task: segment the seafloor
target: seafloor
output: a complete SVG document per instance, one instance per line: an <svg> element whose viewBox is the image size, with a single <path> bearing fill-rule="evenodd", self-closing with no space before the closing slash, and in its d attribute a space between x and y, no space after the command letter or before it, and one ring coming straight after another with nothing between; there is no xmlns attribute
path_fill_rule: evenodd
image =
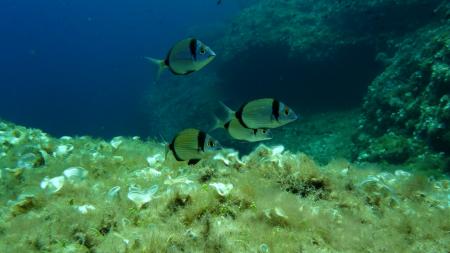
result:
<svg viewBox="0 0 450 253"><path fill-rule="evenodd" d="M0 126L0 161L1 167L0 252L450 252L450 195L449 180L442 175L372 164L354 164L342 159L334 159L321 166L305 153L293 153L281 146L268 147L261 145L248 155L240 158L233 150L224 150L192 167L177 162L170 156L164 159L164 145L153 141L143 141L138 138L117 137L109 141L84 137L63 137L56 139L36 129L29 129L4 122ZM335 136L336 142L347 138ZM301 139L303 133L297 132L297 136ZM294 146L292 141L286 145Z"/></svg>

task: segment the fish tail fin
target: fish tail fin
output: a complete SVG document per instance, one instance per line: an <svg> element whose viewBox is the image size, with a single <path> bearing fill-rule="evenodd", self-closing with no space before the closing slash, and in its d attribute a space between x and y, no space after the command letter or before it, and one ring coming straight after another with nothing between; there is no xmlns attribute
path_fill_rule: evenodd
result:
<svg viewBox="0 0 450 253"><path fill-rule="evenodd" d="M164 60L157 59L149 57L145 57L148 61L154 64L158 67L156 74L155 82L159 80L161 74L167 67L167 66Z"/></svg>
<svg viewBox="0 0 450 253"><path fill-rule="evenodd" d="M219 128L223 128L224 123L220 118L215 115L213 115L214 124L213 124L212 128L210 128L208 132L214 131L215 130Z"/></svg>
<svg viewBox="0 0 450 253"><path fill-rule="evenodd" d="M221 101L219 101L219 103L225 112L226 114L226 120L223 122L227 122L232 119L234 114L235 114L235 111L234 111L229 107L226 105Z"/></svg>

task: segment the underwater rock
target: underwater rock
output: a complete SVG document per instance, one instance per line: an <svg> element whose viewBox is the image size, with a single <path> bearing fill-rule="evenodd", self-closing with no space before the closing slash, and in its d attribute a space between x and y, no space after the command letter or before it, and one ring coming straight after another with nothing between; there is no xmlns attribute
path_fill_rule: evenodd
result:
<svg viewBox="0 0 450 253"><path fill-rule="evenodd" d="M35 207L36 203L36 197L32 194L20 194L17 199L18 200L12 201L8 201L8 206L10 206L10 210L12 215L14 216L25 213L34 207Z"/></svg>
<svg viewBox="0 0 450 253"><path fill-rule="evenodd" d="M128 190L128 196L127 194L128 199L129 199L137 205L138 209L139 209L144 205L149 202L156 197L154 196L158 190L159 187L156 185L153 186L147 189L142 189L138 186L130 186Z"/></svg>
<svg viewBox="0 0 450 253"><path fill-rule="evenodd" d="M224 50L223 55L227 59L240 54L245 50L260 46L267 46L275 48L282 42L288 46L291 53L297 55L304 54L305 58L316 59L331 55L340 47L358 44L370 44L383 41L379 40L385 36L390 38L401 35L437 18L429 14L443 1L435 0L422 1L416 0L397 2L389 0L378 0L358 2L347 0L330 2L325 0L309 1L300 0L286 1L263 0L244 10L236 17L222 42Z"/></svg>
<svg viewBox="0 0 450 253"><path fill-rule="evenodd" d="M49 193L52 194L57 192L61 190L64 185L65 181L65 177L63 176L59 176L52 178L46 177L42 180L39 187L45 190Z"/></svg>
<svg viewBox="0 0 450 253"><path fill-rule="evenodd" d="M224 184L219 182L220 183L211 183L208 185L215 189L218 194L222 196L226 196L230 193L233 188L233 184L229 183L228 184Z"/></svg>
<svg viewBox="0 0 450 253"><path fill-rule="evenodd" d="M407 36L394 45L397 50L390 60L386 68L370 85L364 101L359 128L353 139L355 144L354 157L362 161L400 163L424 164L423 160L441 170L450 170L450 129L444 126L450 125L450 118L448 112L448 99L450 92L449 68L450 64L450 34L448 33L450 26L449 22L436 22ZM433 162L438 159L442 162Z"/></svg>

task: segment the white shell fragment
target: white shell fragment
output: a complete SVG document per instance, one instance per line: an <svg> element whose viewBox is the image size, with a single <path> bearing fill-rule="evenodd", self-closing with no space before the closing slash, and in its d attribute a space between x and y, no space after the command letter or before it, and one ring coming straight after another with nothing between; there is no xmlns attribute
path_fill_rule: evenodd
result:
<svg viewBox="0 0 450 253"><path fill-rule="evenodd" d="M88 173L89 172L85 169L80 167L71 167L63 171L63 174L69 182L74 183L80 182L81 181L85 179Z"/></svg>
<svg viewBox="0 0 450 253"><path fill-rule="evenodd" d="M140 208L145 204L149 202L156 197L154 197L154 196L158 190L158 186L156 185L146 189L142 189L138 186L130 186L128 192L128 198L136 204L138 208Z"/></svg>
<svg viewBox="0 0 450 253"><path fill-rule="evenodd" d="M64 185L65 181L65 177L63 176L60 176L49 179L51 178L46 177L41 181L40 186L43 189L52 194L57 192L61 190L61 189Z"/></svg>
<svg viewBox="0 0 450 253"><path fill-rule="evenodd" d="M272 150L272 155L277 156L277 155L281 155L284 150L285 150L284 146L280 145L273 147Z"/></svg>
<svg viewBox="0 0 450 253"><path fill-rule="evenodd" d="M182 176L175 178L171 178L171 176L168 176L168 180L167 178L164 182L164 184L168 185L179 184L190 184L194 182L186 177Z"/></svg>
<svg viewBox="0 0 450 253"><path fill-rule="evenodd" d="M215 160L219 160L223 162L224 164L228 166L230 164L230 160L229 160L222 155L224 154L219 153L217 154L212 158Z"/></svg>
<svg viewBox="0 0 450 253"><path fill-rule="evenodd" d="M395 176L399 177L403 177L407 178L407 177L411 176L411 173L401 170L396 170L394 174L395 174Z"/></svg>
<svg viewBox="0 0 450 253"><path fill-rule="evenodd" d="M124 160L123 156L113 156L112 159L114 162L119 163L123 162Z"/></svg>
<svg viewBox="0 0 450 253"><path fill-rule="evenodd" d="M164 162L164 157L160 154L155 154L157 155L147 157L147 163L148 163L150 167L156 167L160 165Z"/></svg>
<svg viewBox="0 0 450 253"><path fill-rule="evenodd" d="M61 145L57 146L57 147L53 154L54 157L57 157L66 155L74 149L74 146L70 144L65 144L67 145Z"/></svg>
<svg viewBox="0 0 450 253"><path fill-rule="evenodd" d="M110 141L110 145L115 149L116 149L121 145L123 141L123 137L119 136L116 137L115 137Z"/></svg>
<svg viewBox="0 0 450 253"><path fill-rule="evenodd" d="M288 217L282 209L278 207L273 208L275 209L268 209L264 210L264 213L267 218L272 219L276 218L277 219L283 219L287 220L288 218Z"/></svg>
<svg viewBox="0 0 450 253"><path fill-rule="evenodd" d="M83 214L87 214L90 211L92 211L96 209L93 205L92 205L86 204L88 205L76 206L75 207L79 212Z"/></svg>
<svg viewBox="0 0 450 253"><path fill-rule="evenodd" d="M37 155L32 153L28 153L24 155L17 161L17 167L26 169L30 169L34 167L38 159L39 159Z"/></svg>
<svg viewBox="0 0 450 253"><path fill-rule="evenodd" d="M219 195L224 196L228 195L233 188L233 185L230 183L226 184L220 183L210 183L209 186L213 187L217 192Z"/></svg>
<svg viewBox="0 0 450 253"><path fill-rule="evenodd" d="M107 196L108 200L111 201L115 199L119 196L119 192L121 189L121 187L119 186L115 186L113 187L108 191Z"/></svg>

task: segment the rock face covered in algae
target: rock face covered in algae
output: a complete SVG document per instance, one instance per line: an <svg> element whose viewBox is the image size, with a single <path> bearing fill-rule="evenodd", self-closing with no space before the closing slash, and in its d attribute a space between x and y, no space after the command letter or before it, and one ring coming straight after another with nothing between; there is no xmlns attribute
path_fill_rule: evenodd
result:
<svg viewBox="0 0 450 253"><path fill-rule="evenodd" d="M178 163L170 156L164 157L164 145L151 141L142 141L137 138L117 137L108 142L84 137L64 137L55 139L38 130L24 128L7 123L0 123L0 167L1 171L0 252L406 252L450 252L450 182L443 177L411 173L403 170L382 171L376 166L361 166L342 160L331 161L327 166L319 166L304 153L292 153L281 146L269 147L261 145L248 155L240 158L234 150L224 150L193 166Z"/></svg>
<svg viewBox="0 0 450 253"><path fill-rule="evenodd" d="M448 159L450 152L450 83L450 24L447 20L439 25L428 26L407 37L396 45L398 51L387 62L387 66L383 73L376 78L369 87L369 90L364 102L362 117L359 131L354 139L358 149L355 158L360 160L377 161L383 160L392 163L403 163L409 161L432 164L436 167L450 171L450 164Z"/></svg>
<svg viewBox="0 0 450 253"><path fill-rule="evenodd" d="M339 48L361 44L369 44L381 46L388 40L414 30L435 18L432 14L436 7L444 1L436 0L429 0L425 1L415 0L400 1L390 0L380 0L358 1L347 0L339 1L315 0L296 0L290 1L264 0L243 11L234 21L226 37L223 41L228 56L233 57L251 47L273 46L278 44L286 44L290 49L292 55L303 55L310 59L319 59L329 56L333 56Z"/></svg>

